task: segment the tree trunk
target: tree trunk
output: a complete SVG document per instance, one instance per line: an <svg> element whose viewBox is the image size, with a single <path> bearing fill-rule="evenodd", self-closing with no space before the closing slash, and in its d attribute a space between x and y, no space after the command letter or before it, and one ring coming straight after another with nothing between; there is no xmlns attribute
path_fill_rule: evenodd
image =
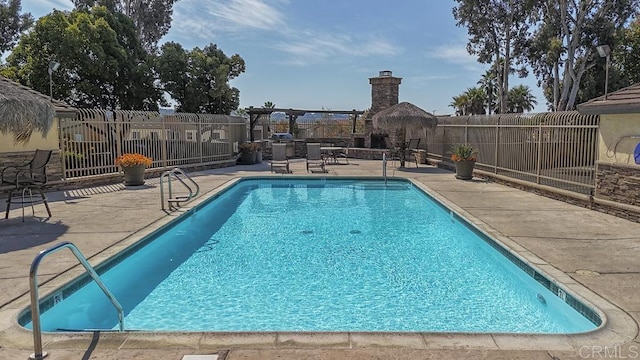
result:
<svg viewBox="0 0 640 360"><path fill-rule="evenodd" d="M553 111L558 111L559 84L559 63L557 60L554 64L554 70L553 91Z"/></svg>
<svg viewBox="0 0 640 360"><path fill-rule="evenodd" d="M508 19L507 23L505 26L505 52L503 70L503 81L502 86L503 90L501 104L501 113L505 114L506 110L508 101L509 81L510 59L510 52L511 30L513 22L513 12L512 10ZM509 9L513 10L512 0L509 0Z"/></svg>

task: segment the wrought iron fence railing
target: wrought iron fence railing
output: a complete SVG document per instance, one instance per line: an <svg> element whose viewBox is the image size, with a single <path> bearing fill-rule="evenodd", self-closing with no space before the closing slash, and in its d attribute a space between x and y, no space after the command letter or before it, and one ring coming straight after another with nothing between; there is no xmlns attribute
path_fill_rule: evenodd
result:
<svg viewBox="0 0 640 360"><path fill-rule="evenodd" d="M514 114L474 116L439 117L435 134L427 132L427 156L438 158L446 162L450 161L450 147L459 144L470 144L478 150L478 158L476 168L482 170L526 181L585 194L591 194L595 186L595 164L597 156L597 134L600 118L596 115L584 115L577 112L558 112L534 114Z"/></svg>
<svg viewBox="0 0 640 360"><path fill-rule="evenodd" d="M195 164L202 164L231 159L237 152L237 144L246 139L246 121L242 118L223 115L199 114L178 114L163 115L157 112L87 109L80 109L75 119L60 119L60 143L64 179L94 175L114 174L120 172L114 160L123 153L140 153L153 159L152 168L162 168Z"/></svg>

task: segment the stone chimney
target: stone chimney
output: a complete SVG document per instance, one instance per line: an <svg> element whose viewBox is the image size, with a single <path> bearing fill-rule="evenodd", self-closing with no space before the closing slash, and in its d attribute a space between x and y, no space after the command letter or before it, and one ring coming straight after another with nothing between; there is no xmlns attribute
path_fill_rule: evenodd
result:
<svg viewBox="0 0 640 360"><path fill-rule="evenodd" d="M381 143L384 141L380 134L374 134L372 120L372 116L378 112L386 109L399 103L399 88L402 78L393 77L392 71L385 70L379 72L379 76L370 78L372 102L367 118L365 120L365 146L371 148L380 148L385 146Z"/></svg>
<svg viewBox="0 0 640 360"><path fill-rule="evenodd" d="M372 102L369 114L371 116L378 112L386 109L394 105L398 104L399 94L399 88L402 78L394 77L392 75L392 71L387 70L383 71L380 71L378 77L368 78L371 85Z"/></svg>

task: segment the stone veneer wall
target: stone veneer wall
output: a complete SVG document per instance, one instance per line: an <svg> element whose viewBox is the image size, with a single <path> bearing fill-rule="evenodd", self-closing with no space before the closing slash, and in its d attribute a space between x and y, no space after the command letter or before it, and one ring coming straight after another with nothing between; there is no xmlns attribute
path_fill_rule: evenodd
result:
<svg viewBox="0 0 640 360"><path fill-rule="evenodd" d="M30 161L34 155L34 151L25 151L21 152L12 152L0 153L0 168L5 168L3 167L20 165ZM62 179L62 167L60 155L60 151L56 149L57 150L53 150L49 164L47 166L47 171L48 181L57 181Z"/></svg>
<svg viewBox="0 0 640 360"><path fill-rule="evenodd" d="M568 203L640 223L640 166L632 166L619 164L597 163L596 180L596 192L595 196L584 195L562 190L548 186L541 185L483 171L474 170L474 176L490 181ZM455 172L453 164L449 162L428 158L426 163ZM600 192L603 186L610 192L617 196L606 196Z"/></svg>
<svg viewBox="0 0 640 360"><path fill-rule="evenodd" d="M596 162L596 188L595 197L612 201L636 206L640 206L640 165L632 165L600 162Z"/></svg>

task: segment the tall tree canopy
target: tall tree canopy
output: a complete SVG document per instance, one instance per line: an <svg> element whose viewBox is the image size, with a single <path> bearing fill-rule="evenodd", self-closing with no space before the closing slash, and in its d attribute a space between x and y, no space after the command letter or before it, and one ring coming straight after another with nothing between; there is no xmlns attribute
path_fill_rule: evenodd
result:
<svg viewBox="0 0 640 360"><path fill-rule="evenodd" d="M621 34L621 45L614 50L614 56L615 64L619 69L622 78L626 79L630 83L623 85L626 86L640 82L640 19L636 19Z"/></svg>
<svg viewBox="0 0 640 360"><path fill-rule="evenodd" d="M545 0L540 2L532 16L535 27L534 35L527 44L528 50L527 59L540 83L553 90L544 92L551 95L552 108L559 111L570 110L574 108L584 75L599 62L596 46L604 43L614 49L616 35L636 12L640 4L640 0Z"/></svg>
<svg viewBox="0 0 640 360"><path fill-rule="evenodd" d="M97 5L104 6L110 11L114 13L120 13L126 16L132 20L136 28L137 34L143 47L150 53L154 53L157 49L158 42L163 36L167 34L171 26L173 10L173 5L178 0L73 0L75 7L80 10L87 10L92 8Z"/></svg>
<svg viewBox="0 0 640 360"><path fill-rule="evenodd" d="M156 110L161 99L161 91L155 87L152 70L148 63L147 54L142 48L135 34L133 23L123 15L110 13L105 7L96 7L88 11L75 10L70 12L55 11L39 19L32 31L22 37L16 48L7 59L8 66L2 73L44 93L49 93L48 62L53 59L61 64L59 69L52 74L53 94L55 98L61 99L76 107L94 107L106 109Z"/></svg>
<svg viewBox="0 0 640 360"><path fill-rule="evenodd" d="M19 36L33 24L33 19L30 13L21 13L21 0L0 0L0 55L14 47Z"/></svg>
<svg viewBox="0 0 640 360"><path fill-rule="evenodd" d="M245 71L245 61L237 54L229 57L213 43L201 49L197 47L190 51L185 51L179 43L167 42L161 48L161 52L157 60L157 70L165 90L178 103L177 110L183 112L229 114L239 106L239 89L229 86L229 81L235 78Z"/></svg>
<svg viewBox="0 0 640 360"><path fill-rule="evenodd" d="M467 46L468 53L477 55L479 63L498 64L500 67L496 74L498 86L498 103L500 112L507 112L507 94L509 87L509 75L514 61L522 51L522 44L528 35L529 25L528 21L534 1L528 0L455 0L457 4L452 11L458 26L465 26L470 37ZM524 68L519 69L524 75Z"/></svg>

